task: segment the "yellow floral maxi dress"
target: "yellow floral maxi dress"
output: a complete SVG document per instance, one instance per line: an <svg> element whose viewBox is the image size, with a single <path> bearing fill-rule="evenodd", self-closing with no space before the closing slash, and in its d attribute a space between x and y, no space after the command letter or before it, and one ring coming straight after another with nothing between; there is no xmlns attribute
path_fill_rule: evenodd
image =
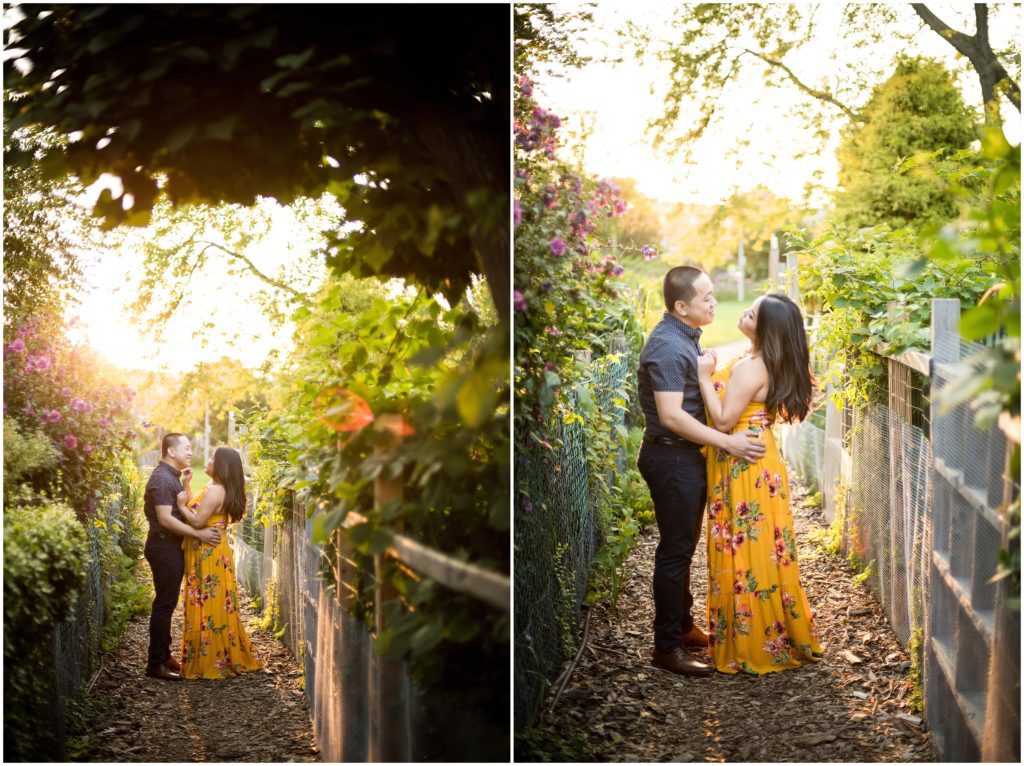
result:
<svg viewBox="0 0 1024 766"><path fill-rule="evenodd" d="M767 451L762 459L753 464L708 447L708 476L709 508L707 543L709 579L708 601L709 623L709 649L717 670L731 674L741 671L757 675L800 666L800 660L822 651L805 592L800 584L797 551L786 470L770 427L772 420L762 403L749 402L733 430L764 434ZM712 375L716 392L722 400L732 365Z"/></svg>
<svg viewBox="0 0 1024 766"><path fill-rule="evenodd" d="M262 663L255 657L238 609L238 589L232 553L226 532L217 546L211 547L194 538L186 538L183 542L185 569L184 621L182 635L182 676L187 679L219 679L262 668ZM209 518L207 527L227 522L227 515L217 513ZM192 507L197 508L205 488L193 498Z"/></svg>

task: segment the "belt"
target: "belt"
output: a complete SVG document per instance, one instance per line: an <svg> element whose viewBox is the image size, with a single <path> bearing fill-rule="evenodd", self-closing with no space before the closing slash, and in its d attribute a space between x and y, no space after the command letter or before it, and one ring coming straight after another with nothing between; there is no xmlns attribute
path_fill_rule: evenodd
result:
<svg viewBox="0 0 1024 766"><path fill-rule="evenodd" d="M151 529L148 534L149 538L179 542L181 541L182 537L174 533L163 530L155 530Z"/></svg>
<svg viewBox="0 0 1024 766"><path fill-rule="evenodd" d="M647 444L654 444L674 447L679 449L696 450L700 450L703 445L683 438L664 436L656 436L644 435L643 442Z"/></svg>

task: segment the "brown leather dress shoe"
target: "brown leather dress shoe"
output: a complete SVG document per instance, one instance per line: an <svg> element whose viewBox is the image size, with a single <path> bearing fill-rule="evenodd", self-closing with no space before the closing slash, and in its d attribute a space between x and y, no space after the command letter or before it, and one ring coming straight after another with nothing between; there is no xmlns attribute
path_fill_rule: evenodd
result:
<svg viewBox="0 0 1024 766"><path fill-rule="evenodd" d="M172 657L164 663L168 668L176 672L180 673L181 669L179 662Z"/></svg>
<svg viewBox="0 0 1024 766"><path fill-rule="evenodd" d="M709 647L709 642L708 636L697 626L693 626L682 638L681 645L685 647Z"/></svg>
<svg viewBox="0 0 1024 766"><path fill-rule="evenodd" d="M158 665L147 667L145 674L148 677L170 681L182 681L182 676L178 673L174 672L168 665L163 663Z"/></svg>
<svg viewBox="0 0 1024 766"><path fill-rule="evenodd" d="M711 672L711 667L690 657L680 646L676 646L671 652L665 652L655 649L653 654L652 665L678 674L690 676L708 676Z"/></svg>

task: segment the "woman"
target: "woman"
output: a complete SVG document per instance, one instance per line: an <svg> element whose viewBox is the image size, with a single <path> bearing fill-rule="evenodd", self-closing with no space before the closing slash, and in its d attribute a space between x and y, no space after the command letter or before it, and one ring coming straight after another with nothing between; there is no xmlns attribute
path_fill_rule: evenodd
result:
<svg viewBox="0 0 1024 766"><path fill-rule="evenodd" d="M763 459L751 464L709 447L708 460L709 517L707 538L709 578L709 649L717 670L731 674L741 671L758 675L797 666L822 652L807 599L799 580L796 546L786 470L769 426L776 420L798 422L808 414L814 389L804 326L798 306L782 294L772 293L758 298L739 320L739 328L753 343L748 354L715 374L715 355L705 352L698 363L698 378L711 424L723 432L752 431L765 440L767 451Z"/></svg>
<svg viewBox="0 0 1024 766"><path fill-rule="evenodd" d="M213 547L189 538L184 541L186 588L182 642L181 674L185 679L208 678L223 678L262 668L262 664L254 655L238 609L237 584L231 550L226 535ZM237 522L243 517L246 505L245 482L240 455L231 448L219 447L204 468L211 482L193 499L190 488L178 495L178 507L191 527L200 528Z"/></svg>

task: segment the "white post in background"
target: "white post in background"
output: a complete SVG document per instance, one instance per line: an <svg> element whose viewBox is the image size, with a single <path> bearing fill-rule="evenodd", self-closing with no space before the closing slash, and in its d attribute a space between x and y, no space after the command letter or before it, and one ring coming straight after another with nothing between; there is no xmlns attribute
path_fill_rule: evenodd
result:
<svg viewBox="0 0 1024 766"><path fill-rule="evenodd" d="M204 421L204 466L209 460L209 441L210 437L209 414L208 397L205 402Z"/></svg>
<svg viewBox="0 0 1024 766"><path fill-rule="evenodd" d="M773 233L770 239L769 270L769 280L774 283L778 280L779 276L780 254L779 247L779 243L777 235Z"/></svg>
<svg viewBox="0 0 1024 766"><path fill-rule="evenodd" d="M233 447L235 446L234 442L235 432L235 419L233 410L228 412L228 446Z"/></svg>
<svg viewBox="0 0 1024 766"><path fill-rule="evenodd" d="M737 297L740 302L745 301L745 256L743 232L742 227L739 234L738 257L738 271L739 273L737 287Z"/></svg>
<svg viewBox="0 0 1024 766"><path fill-rule="evenodd" d="M797 253L786 253L787 273L787 280L789 297L795 302L799 303L798 261Z"/></svg>

